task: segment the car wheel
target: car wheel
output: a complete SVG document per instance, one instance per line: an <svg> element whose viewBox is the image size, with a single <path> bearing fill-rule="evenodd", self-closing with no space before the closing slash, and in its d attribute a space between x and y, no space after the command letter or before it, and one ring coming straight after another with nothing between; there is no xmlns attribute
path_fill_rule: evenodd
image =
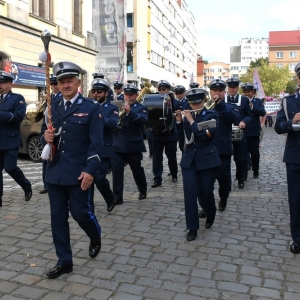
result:
<svg viewBox="0 0 300 300"><path fill-rule="evenodd" d="M34 162L38 162L42 161L41 156L42 150L42 146L39 140L39 137L37 136L32 136L28 142L27 147L27 152L30 159L31 160Z"/></svg>

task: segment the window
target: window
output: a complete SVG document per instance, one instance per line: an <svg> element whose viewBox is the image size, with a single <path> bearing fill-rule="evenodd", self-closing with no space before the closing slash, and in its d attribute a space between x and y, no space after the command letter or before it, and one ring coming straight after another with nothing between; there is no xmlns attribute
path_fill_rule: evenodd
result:
<svg viewBox="0 0 300 300"><path fill-rule="evenodd" d="M82 1L80 0L73 0L73 14L74 12L73 21L73 32L80 34L82 34Z"/></svg>
<svg viewBox="0 0 300 300"><path fill-rule="evenodd" d="M209 76L209 80L214 80L214 76Z"/></svg>
<svg viewBox="0 0 300 300"><path fill-rule="evenodd" d="M127 13L127 27L132 28L133 26L133 14L131 13Z"/></svg>
<svg viewBox="0 0 300 300"><path fill-rule="evenodd" d="M31 10L30 11L32 14L40 17L47 20L52 20L52 13L53 7L52 9L53 4L53 0L32 0Z"/></svg>
<svg viewBox="0 0 300 300"><path fill-rule="evenodd" d="M152 51L151 54L151 62L157 65L158 63L158 54Z"/></svg>
<svg viewBox="0 0 300 300"><path fill-rule="evenodd" d="M229 79L229 76L223 76L223 80L225 80Z"/></svg>
<svg viewBox="0 0 300 300"><path fill-rule="evenodd" d="M289 52L289 58L296 58L297 57L297 53L295 52Z"/></svg>
<svg viewBox="0 0 300 300"><path fill-rule="evenodd" d="M210 71L208 69L204 69L204 73L208 73Z"/></svg>
<svg viewBox="0 0 300 300"><path fill-rule="evenodd" d="M218 68L218 72L221 73L222 72L222 68ZM220 77L220 79L221 79L221 78Z"/></svg>
<svg viewBox="0 0 300 300"><path fill-rule="evenodd" d="M283 68L283 64L276 64L276 67L279 68Z"/></svg>
<svg viewBox="0 0 300 300"><path fill-rule="evenodd" d="M239 67L237 66L233 66L232 65L231 70L239 70Z"/></svg>
<svg viewBox="0 0 300 300"><path fill-rule="evenodd" d="M276 58L283 58L283 52L276 52Z"/></svg>
<svg viewBox="0 0 300 300"><path fill-rule="evenodd" d="M247 70L248 68L248 66L241 66L241 70Z"/></svg>
<svg viewBox="0 0 300 300"><path fill-rule="evenodd" d="M218 76L218 80L219 78L221 81L222 77L223 76Z"/></svg>
<svg viewBox="0 0 300 300"><path fill-rule="evenodd" d="M214 69L212 68L213 69L209 69L210 74L211 73L214 73Z"/></svg>
<svg viewBox="0 0 300 300"><path fill-rule="evenodd" d="M289 64L289 70L294 71L296 64Z"/></svg>

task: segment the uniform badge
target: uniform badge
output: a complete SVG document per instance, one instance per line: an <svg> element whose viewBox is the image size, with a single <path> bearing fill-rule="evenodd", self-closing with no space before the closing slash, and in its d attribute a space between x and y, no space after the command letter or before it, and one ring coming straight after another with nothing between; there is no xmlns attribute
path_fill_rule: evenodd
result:
<svg viewBox="0 0 300 300"><path fill-rule="evenodd" d="M143 113L147 113L146 110L143 110Z"/></svg>
<svg viewBox="0 0 300 300"><path fill-rule="evenodd" d="M20 104L24 104L24 102L23 101L19 101Z"/></svg>
<svg viewBox="0 0 300 300"><path fill-rule="evenodd" d="M133 107L136 107L138 105L136 104L135 103Z"/></svg>
<svg viewBox="0 0 300 300"><path fill-rule="evenodd" d="M99 118L101 119L102 118L102 114L99 114Z"/></svg>
<svg viewBox="0 0 300 300"><path fill-rule="evenodd" d="M203 111L202 113L203 117L206 113L206 111Z"/></svg>
<svg viewBox="0 0 300 300"><path fill-rule="evenodd" d="M74 113L73 116L81 117L88 116L88 113Z"/></svg>
<svg viewBox="0 0 300 300"><path fill-rule="evenodd" d="M114 114L118 115L120 114L116 111L114 111Z"/></svg>
<svg viewBox="0 0 300 300"><path fill-rule="evenodd" d="M82 99L79 99L78 102L78 104L82 104Z"/></svg>

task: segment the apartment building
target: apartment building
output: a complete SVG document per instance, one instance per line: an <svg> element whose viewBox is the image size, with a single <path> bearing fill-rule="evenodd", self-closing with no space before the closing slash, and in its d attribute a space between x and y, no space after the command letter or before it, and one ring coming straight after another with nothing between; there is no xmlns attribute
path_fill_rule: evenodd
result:
<svg viewBox="0 0 300 300"><path fill-rule="evenodd" d="M246 73L251 61L254 61L260 58L267 58L269 53L269 39L267 38L256 39L252 38L243 38L238 42L239 46L234 46L230 48L230 65L231 77L238 78Z"/></svg>
<svg viewBox="0 0 300 300"><path fill-rule="evenodd" d="M181 84L187 88L192 77L197 78L197 55L196 51L197 41L197 32L193 15L189 12L187 4L184 0L127 0L127 34L126 38L127 42L127 81L139 85L141 81L150 80L154 86L161 79L167 80L173 85Z"/></svg>
<svg viewBox="0 0 300 300"><path fill-rule="evenodd" d="M216 79L220 79L225 81L231 77L230 74L230 65L222 62L214 62L204 65L204 87L206 87L212 80Z"/></svg>
<svg viewBox="0 0 300 300"><path fill-rule="evenodd" d="M39 54L44 50L44 46L40 37L42 31L46 29L51 32L52 38L49 47L53 63L66 60L79 64L84 70L82 92L86 96L92 78L92 74L95 70L95 62L96 52L94 49L94 38L92 32L92 21L91 17L92 5L92 0L84 0L86 1L75 0L0 0L0 39L1 51L7 53L11 58L11 66L15 70L19 69L18 79L14 85L14 91L23 94L27 102L36 102L39 96L39 92L45 85L45 77L42 76L43 70L41 63L39 60ZM21 76L24 76L24 80L21 80Z"/></svg>
<svg viewBox="0 0 300 300"><path fill-rule="evenodd" d="M292 74L294 73L294 69L296 65L300 60L300 30L295 30L291 31L273 31L269 32L269 65L275 65L280 68L281 68L287 65Z"/></svg>

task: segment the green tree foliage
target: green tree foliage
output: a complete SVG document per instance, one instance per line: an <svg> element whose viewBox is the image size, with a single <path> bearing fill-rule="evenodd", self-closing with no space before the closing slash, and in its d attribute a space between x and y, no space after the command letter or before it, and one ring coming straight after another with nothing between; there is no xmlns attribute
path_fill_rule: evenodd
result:
<svg viewBox="0 0 300 300"><path fill-rule="evenodd" d="M293 79L289 81L288 82L286 86L286 89L285 89L287 93L291 94L294 93L297 85L297 81L294 79Z"/></svg>
<svg viewBox="0 0 300 300"><path fill-rule="evenodd" d="M252 61L250 62L250 66L248 67L253 68L258 68L265 65L269 65L269 59L267 58L259 58L254 61Z"/></svg>
<svg viewBox="0 0 300 300"><path fill-rule="evenodd" d="M281 69L274 65L269 65L265 62L261 62L263 63L257 68L260 79L265 92L266 96L278 95L280 92L285 91L287 86L287 82L291 79L291 75L287 65ZM254 68L250 66L248 69L246 74L241 76L240 79L243 82L253 82L253 78Z"/></svg>
<svg viewBox="0 0 300 300"><path fill-rule="evenodd" d="M208 61L206 60L204 60L204 64L207 65L208 63Z"/></svg>

